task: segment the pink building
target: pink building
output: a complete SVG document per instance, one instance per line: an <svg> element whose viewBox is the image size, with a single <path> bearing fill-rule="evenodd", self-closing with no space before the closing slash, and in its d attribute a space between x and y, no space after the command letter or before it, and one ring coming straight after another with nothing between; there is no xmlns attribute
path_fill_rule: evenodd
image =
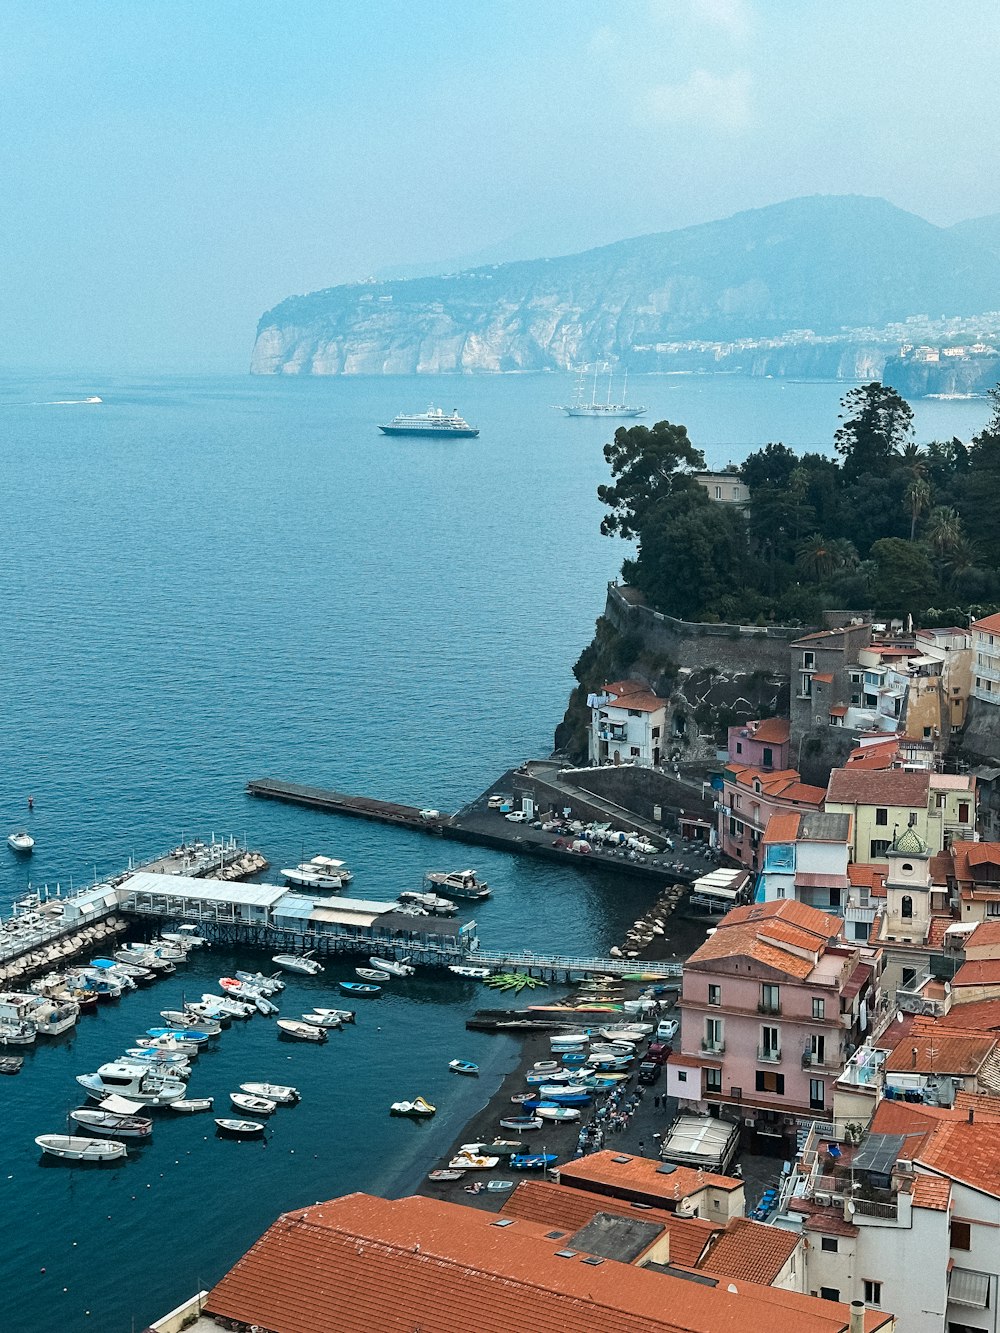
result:
<svg viewBox="0 0 1000 1333"><path fill-rule="evenodd" d="M748 869L757 870L760 865L760 843L772 815L783 813L814 813L822 810L826 793L824 789L801 783L798 771L791 769L766 772L756 767L729 763L723 773L723 789L718 816L718 842L722 852Z"/></svg>
<svg viewBox="0 0 1000 1333"><path fill-rule="evenodd" d="M728 728L728 761L732 764L755 767L764 772L785 770L788 764L790 740L790 721L780 718L769 718Z"/></svg>
<svg viewBox="0 0 1000 1333"><path fill-rule="evenodd" d="M870 1028L881 964L879 952L848 943L842 936L843 920L791 899L735 908L722 919L716 931L688 960L683 973L681 1050L667 1065L667 1091L689 1106L718 1113L724 1110L754 1123L757 1149L794 1157L795 1121L797 1117L831 1118L834 1085L846 1062Z"/></svg>

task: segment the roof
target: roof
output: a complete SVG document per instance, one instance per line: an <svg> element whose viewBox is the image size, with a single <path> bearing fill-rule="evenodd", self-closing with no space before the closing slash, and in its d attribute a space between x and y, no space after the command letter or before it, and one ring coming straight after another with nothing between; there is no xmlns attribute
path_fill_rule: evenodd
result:
<svg viewBox="0 0 1000 1333"><path fill-rule="evenodd" d="M800 1243L800 1238L797 1233L766 1225L744 1218L734 1218L714 1242L698 1267L730 1278L769 1285L775 1281Z"/></svg>
<svg viewBox="0 0 1000 1333"><path fill-rule="evenodd" d="M852 887L867 887L873 896L885 896L885 880L887 872L885 867L866 863L852 863L848 865L848 877Z"/></svg>
<svg viewBox="0 0 1000 1333"><path fill-rule="evenodd" d="M851 625L850 626L824 630L810 633L793 642L790 646L794 648L802 643L814 644L821 640L827 640L837 637L843 637L849 630L853 631L862 628L870 628L870 626Z"/></svg>
<svg viewBox="0 0 1000 1333"><path fill-rule="evenodd" d="M952 978L952 989L967 986L1000 984L1000 958L966 960Z"/></svg>
<svg viewBox="0 0 1000 1333"><path fill-rule="evenodd" d="M559 1183L610 1185L627 1191L659 1196L671 1205L706 1188L735 1192L744 1188L743 1180L679 1165L664 1163L658 1159L605 1150L552 1168L558 1173Z"/></svg>
<svg viewBox="0 0 1000 1333"><path fill-rule="evenodd" d="M899 742L894 738L884 742L877 742L857 748L850 753L845 763L845 767L867 769L886 769L891 768L899 753Z"/></svg>
<svg viewBox="0 0 1000 1333"><path fill-rule="evenodd" d="M603 687L604 692L616 696L614 700L603 706L635 710L643 712L655 712L665 707L667 701L655 695L645 683L637 681L620 681L607 684Z"/></svg>
<svg viewBox="0 0 1000 1333"><path fill-rule="evenodd" d="M972 622L970 629L974 631L981 631L987 633L1000 633L1000 613L994 614Z"/></svg>
<svg viewBox="0 0 1000 1333"><path fill-rule="evenodd" d="M842 1206L837 1208L817 1204L811 1200L793 1197L788 1203L788 1212L804 1215L804 1230L851 1238L856 1237L859 1233L858 1226L847 1221L843 1215Z"/></svg>
<svg viewBox="0 0 1000 1333"><path fill-rule="evenodd" d="M983 1117L969 1122L968 1118L961 1118L936 1126L919 1151L915 1160L928 1169L967 1185L976 1190L1000 1198L1000 1156L996 1151L997 1125L995 1118Z"/></svg>
<svg viewBox="0 0 1000 1333"><path fill-rule="evenodd" d="M972 933L965 940L965 952L973 948L992 948L1000 950L1000 918L991 918L979 922Z"/></svg>
<svg viewBox="0 0 1000 1333"><path fill-rule="evenodd" d="M851 837L852 816L848 813L817 811L810 811L803 815L799 837L802 841L848 843Z"/></svg>
<svg viewBox="0 0 1000 1333"><path fill-rule="evenodd" d="M228 883L216 880L143 871L128 876L117 889L120 900L133 893L139 893L197 900L209 900L247 906L270 907L288 892L287 888L264 884Z"/></svg>
<svg viewBox="0 0 1000 1333"><path fill-rule="evenodd" d="M633 1263L649 1250L664 1234L663 1226L634 1214L626 1217L619 1212L599 1210L581 1228L566 1241L566 1247L628 1264Z"/></svg>
<svg viewBox="0 0 1000 1333"><path fill-rule="evenodd" d="M803 980L810 975L829 941L838 937L842 928L841 920L792 899L784 899L735 908L723 917L715 931L688 959L688 967L735 959L751 959L765 967L798 980Z"/></svg>
<svg viewBox="0 0 1000 1333"><path fill-rule="evenodd" d="M832 684L834 678L832 673L821 673L817 672L812 675L812 681L815 683Z"/></svg>
<svg viewBox="0 0 1000 1333"><path fill-rule="evenodd" d="M987 1032L1000 1030L1000 998L963 1002L960 996L954 996L953 1004L949 1012L938 1020L941 1025L947 1027L959 1026L969 1030Z"/></svg>
<svg viewBox="0 0 1000 1333"><path fill-rule="evenodd" d="M755 783L759 784L761 794L773 799L781 799L821 807L826 794L824 789L801 783L798 771L792 769L767 772L756 767L730 763L726 767L725 776L728 781L753 792Z"/></svg>
<svg viewBox="0 0 1000 1333"><path fill-rule="evenodd" d="M827 800L836 803L888 806L926 807L929 788L929 776L927 772L909 772L891 769L866 770L853 765L845 769L836 769L831 772L827 792Z"/></svg>
<svg viewBox="0 0 1000 1333"><path fill-rule="evenodd" d="M357 1194L283 1215L209 1294L207 1313L283 1333L327 1333L332 1328L378 1329L380 1333L469 1333L509 1333L510 1328L557 1327L568 1333L725 1333L750 1328L767 1328L772 1333L847 1333L850 1316L848 1306L748 1282L735 1292L730 1284L700 1284L606 1260L594 1261L546 1234L543 1226L435 1199L411 1198L390 1201ZM871 1311L864 1316L867 1333L891 1324L892 1316Z"/></svg>
<svg viewBox="0 0 1000 1333"><path fill-rule="evenodd" d="M790 719L774 717L757 721L750 724L750 739L771 744L781 744L787 742L790 737Z"/></svg>
<svg viewBox="0 0 1000 1333"><path fill-rule="evenodd" d="M795 841L798 835L801 816L798 812L778 812L770 815L763 838L763 844L789 843Z"/></svg>
<svg viewBox="0 0 1000 1333"><path fill-rule="evenodd" d="M829 707L829 716L838 716L842 717L847 715L848 710L847 706L841 705L837 705Z"/></svg>
<svg viewBox="0 0 1000 1333"><path fill-rule="evenodd" d="M908 825L894 838L888 854L897 854L919 858L929 856L930 852L929 845L916 831L913 827Z"/></svg>
<svg viewBox="0 0 1000 1333"><path fill-rule="evenodd" d="M955 774L930 772L930 789L935 790L953 790L970 793L974 792L975 778L967 774Z"/></svg>
<svg viewBox="0 0 1000 1333"><path fill-rule="evenodd" d="M542 1224L548 1229L557 1228L569 1235L574 1234L599 1212L626 1217L640 1216L643 1220L656 1223L669 1233L670 1263L694 1268L719 1226L701 1218L682 1218L667 1210L643 1205L641 1212L629 1202L544 1180L525 1180L519 1184L503 1205L502 1215L519 1217Z"/></svg>
<svg viewBox="0 0 1000 1333"><path fill-rule="evenodd" d="M935 1211L948 1211L951 1201L951 1184L950 1180L922 1174L918 1174L913 1182L912 1197L913 1206Z"/></svg>
<svg viewBox="0 0 1000 1333"><path fill-rule="evenodd" d="M998 1043L995 1035L961 1036L939 1031L921 1032L915 1030L892 1050L884 1065L884 1073L904 1073L915 1072L927 1074L975 1075Z"/></svg>

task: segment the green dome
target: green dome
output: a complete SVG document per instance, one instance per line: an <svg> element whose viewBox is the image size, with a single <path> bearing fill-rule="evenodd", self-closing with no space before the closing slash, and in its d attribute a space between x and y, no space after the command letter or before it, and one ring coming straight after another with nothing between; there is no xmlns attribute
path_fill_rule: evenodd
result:
<svg viewBox="0 0 1000 1333"><path fill-rule="evenodd" d="M913 826L907 826L894 840L890 849L890 854L901 855L913 857L923 857L929 855L929 847L925 840L918 834Z"/></svg>

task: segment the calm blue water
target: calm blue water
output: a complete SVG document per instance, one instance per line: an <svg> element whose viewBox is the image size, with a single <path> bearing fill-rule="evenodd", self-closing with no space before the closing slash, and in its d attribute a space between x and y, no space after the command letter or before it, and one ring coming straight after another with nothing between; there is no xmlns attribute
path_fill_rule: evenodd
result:
<svg viewBox="0 0 1000 1333"><path fill-rule="evenodd" d="M551 412L574 388L553 377L351 380L162 379L85 382L56 377L0 380L0 423L8 499L0 525L6 624L0 667L6 711L0 779L0 834L27 823L38 843L29 863L0 850L0 905L41 881L69 886L194 835L243 834L278 867L322 851L348 859L357 896L392 897L441 863L442 847L417 835L247 799L244 782L266 774L454 809L523 757L547 751L572 681L570 666L587 641L624 550L598 534L606 425ZM119 1168L89 1171L38 1166L34 1134L61 1131L75 1098L73 1077L120 1053L162 1008L207 989L241 960L212 951L175 978L83 1018L71 1035L30 1052L21 1076L0 1081L4 1117L0 1177L10 1226L0 1262L4 1333L128 1333L219 1276L280 1211L347 1191L409 1189L515 1059L512 1043L463 1031L480 992L454 979L401 982L322 1048L284 1045L262 1018L228 1032L194 1072L191 1092L220 1099L248 1078L295 1082L305 1094L301 1106L278 1112L268 1146L215 1141L208 1118L160 1118L152 1143ZM479 851L473 860L497 892L476 914L484 944L603 951L647 902L646 888ZM656 418L682 421L717 466L772 438L814 447L831 438L844 385L651 376L631 383ZM373 428L399 410L422 410L431 395L482 427L478 442L385 440ZM926 403L917 407L918 437L970 435L988 416L984 403ZM282 1012L295 1017L349 972L332 970L320 981L296 979L285 993ZM430 1126L390 1120L387 1103L422 1092L441 1107ZM485 1064L479 1083L450 1076L444 1066L457 1054ZM101 406L45 404L92 394L105 398ZM467 855L445 852L445 869Z"/></svg>

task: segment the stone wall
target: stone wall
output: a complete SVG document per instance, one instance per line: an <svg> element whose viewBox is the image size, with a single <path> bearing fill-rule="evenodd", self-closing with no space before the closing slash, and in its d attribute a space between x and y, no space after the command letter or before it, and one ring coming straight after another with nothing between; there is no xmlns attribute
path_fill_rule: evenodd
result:
<svg viewBox="0 0 1000 1333"><path fill-rule="evenodd" d="M1000 706L984 702L975 698L970 698L967 724L961 740L960 749L964 758L994 762L1000 761Z"/></svg>
<svg viewBox="0 0 1000 1333"><path fill-rule="evenodd" d="M657 770L627 765L618 766L606 765L598 768L572 770L564 775L564 780L626 808L649 820L654 819L654 807L659 807L664 823L681 813L714 822L713 802L690 787Z"/></svg>

